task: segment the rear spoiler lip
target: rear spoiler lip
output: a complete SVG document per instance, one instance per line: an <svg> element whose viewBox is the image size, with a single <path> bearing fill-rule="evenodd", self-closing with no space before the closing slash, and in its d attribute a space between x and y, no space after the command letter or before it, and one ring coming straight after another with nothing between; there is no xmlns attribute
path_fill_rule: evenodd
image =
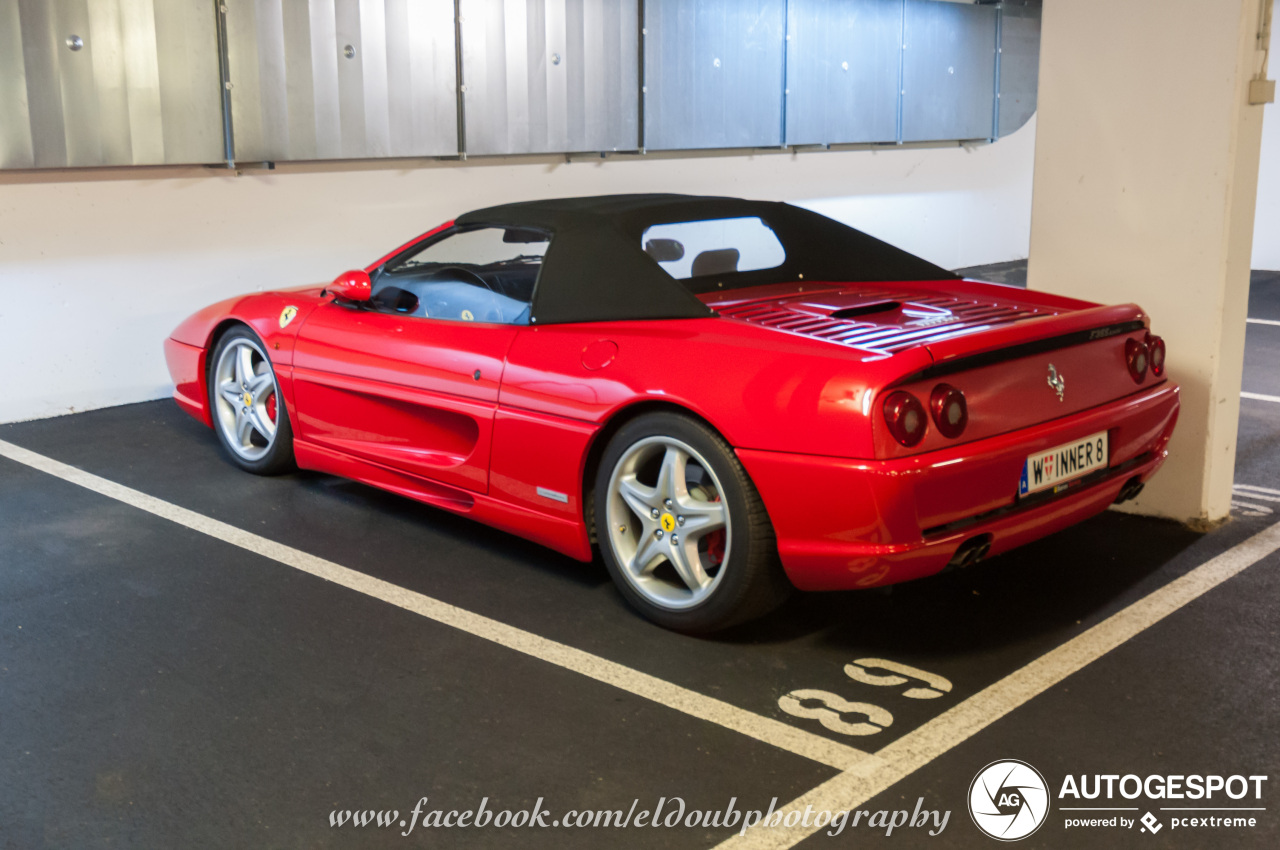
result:
<svg viewBox="0 0 1280 850"><path fill-rule="evenodd" d="M925 346L935 362L904 377L898 384L939 377L1133 332L1148 328L1148 318L1136 304L1096 307L1064 314L1019 322L984 333L965 335Z"/></svg>

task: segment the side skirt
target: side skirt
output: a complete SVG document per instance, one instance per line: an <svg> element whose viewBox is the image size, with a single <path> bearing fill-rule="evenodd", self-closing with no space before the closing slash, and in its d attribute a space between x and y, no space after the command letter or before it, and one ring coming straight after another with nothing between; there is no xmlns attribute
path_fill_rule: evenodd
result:
<svg viewBox="0 0 1280 850"><path fill-rule="evenodd" d="M294 451L298 467L347 478L465 516L540 544L580 561L592 561L593 554L583 522L534 511L488 496L453 487L314 445L295 438Z"/></svg>

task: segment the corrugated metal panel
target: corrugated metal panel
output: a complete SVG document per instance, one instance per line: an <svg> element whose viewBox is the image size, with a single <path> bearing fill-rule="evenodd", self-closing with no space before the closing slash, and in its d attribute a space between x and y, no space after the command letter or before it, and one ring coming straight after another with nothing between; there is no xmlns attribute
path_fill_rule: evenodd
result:
<svg viewBox="0 0 1280 850"><path fill-rule="evenodd" d="M776 0L645 0L644 73L645 77L644 124L646 149L683 149L775 146L782 145L785 2Z"/></svg>
<svg viewBox="0 0 1280 850"><path fill-rule="evenodd" d="M28 99L20 14L17 0L0 0L0 168L16 168L31 167L35 164Z"/></svg>
<svg viewBox="0 0 1280 850"><path fill-rule="evenodd" d="M1042 7L1038 1L1022 6L1007 4L1001 8L999 135L1004 136L1014 132L1025 124L1035 112L1037 102L1041 17Z"/></svg>
<svg viewBox="0 0 1280 850"><path fill-rule="evenodd" d="M212 3L195 0L0 0L0 168L206 163L222 160L223 152L215 15Z"/></svg>
<svg viewBox="0 0 1280 850"><path fill-rule="evenodd" d="M1003 6L999 114L994 113L996 8L911 0L644 0L645 147L657 150L877 141L983 138L1016 130L1034 111L1038 70L1040 0ZM215 8L209 0L0 0L0 168L215 162L223 158ZM226 0L226 27L237 160L289 160L448 155L458 152L454 0ZM639 0L461 0L468 152L480 154L629 150L639 145Z"/></svg>
<svg viewBox="0 0 1280 850"><path fill-rule="evenodd" d="M448 155L457 153L456 76L453 0L248 0L225 0L235 154L236 160L294 160Z"/></svg>
<svg viewBox="0 0 1280 850"><path fill-rule="evenodd" d="M903 9L902 0L788 0L787 11L786 144L809 144L896 141Z"/></svg>
<svg viewBox="0 0 1280 850"><path fill-rule="evenodd" d="M906 0L904 32L902 136L904 141L927 141L990 138L993 132L997 10L993 7L933 2L929 0Z"/></svg>
<svg viewBox="0 0 1280 850"><path fill-rule="evenodd" d="M631 150L638 148L638 0L461 0L463 77L465 85L465 145L468 154L491 154Z"/></svg>

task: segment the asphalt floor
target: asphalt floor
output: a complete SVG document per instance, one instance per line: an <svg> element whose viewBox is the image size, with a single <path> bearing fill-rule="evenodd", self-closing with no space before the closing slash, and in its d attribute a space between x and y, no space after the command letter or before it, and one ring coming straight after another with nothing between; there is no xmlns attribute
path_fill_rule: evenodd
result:
<svg viewBox="0 0 1280 850"><path fill-rule="evenodd" d="M735 832L727 828L627 829L458 829L402 835L400 828L331 827L334 810L409 810L423 796L433 809L522 808L613 810L680 797L690 809L767 808L773 797L782 805L835 775L838 769L297 570L0 456L0 847L712 847ZM585 565L460 517L344 480L305 471L268 479L244 474L223 457L213 434L164 400L1 427L0 439L278 543L619 664L749 712L875 754L975 694L1276 522L1280 501L1240 497L1231 522L1210 533L1114 511L973 568L883 590L797 596L766 619L711 638L690 638L658 629L628 610L599 563ZM894 846L992 846L970 820L964 801L976 771L997 758L1022 758L1054 781L1067 774L1280 774L1280 554L1274 553L1002 717L860 807L868 810L925 807L952 812L943 837L903 829L886 840ZM1243 400L1237 454L1237 484L1280 490L1280 403ZM893 723L873 735L850 737L780 710L779 699L805 688L888 709ZM1052 817L1026 846L1210 847L1203 834L1170 829L1143 835L1064 830ZM947 679L951 690L928 701L849 678L844 665L865 658L892 660ZM1248 327L1244 390L1280 396L1280 324ZM1280 275L1255 274L1249 316L1280 322ZM1256 828L1230 833L1229 847L1280 847L1280 814L1264 811ZM873 833L851 829L835 838L817 832L802 847L866 844Z"/></svg>

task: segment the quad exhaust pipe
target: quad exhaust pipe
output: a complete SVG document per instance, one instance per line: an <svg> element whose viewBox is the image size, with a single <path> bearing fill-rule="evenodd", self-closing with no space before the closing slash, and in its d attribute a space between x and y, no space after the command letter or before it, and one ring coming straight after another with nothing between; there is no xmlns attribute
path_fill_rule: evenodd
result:
<svg viewBox="0 0 1280 850"><path fill-rule="evenodd" d="M1114 503L1115 504L1120 504L1136 498L1143 490L1145 485L1136 477L1128 480L1121 489Z"/></svg>
<svg viewBox="0 0 1280 850"><path fill-rule="evenodd" d="M958 547L955 554L946 567L950 568L962 568L970 566L983 559L989 552L993 539L991 534L982 534L967 540Z"/></svg>
<svg viewBox="0 0 1280 850"><path fill-rule="evenodd" d="M947 564L946 569L956 569L971 566L977 563L988 555L993 541L992 534L984 534L970 538L962 543L957 549L951 560ZM1143 491L1145 484L1136 476L1125 482L1116 499L1115 504L1126 502L1135 498Z"/></svg>

